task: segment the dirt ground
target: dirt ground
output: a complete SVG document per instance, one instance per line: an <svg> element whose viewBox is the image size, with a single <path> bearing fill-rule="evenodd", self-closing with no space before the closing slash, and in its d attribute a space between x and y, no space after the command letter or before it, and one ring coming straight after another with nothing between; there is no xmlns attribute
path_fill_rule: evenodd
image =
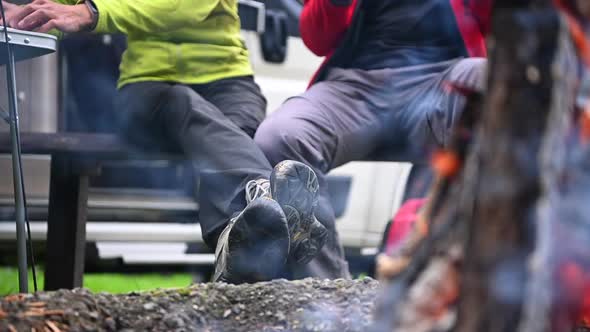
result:
<svg viewBox="0 0 590 332"><path fill-rule="evenodd" d="M157 331L339 331L366 331L371 322L371 315L379 288L378 282L369 278L361 280L337 280L333 281L309 279L293 282L282 280L249 285L199 284L183 289L165 290L117 295L102 293L95 294L83 289L71 291L43 292L32 295L14 295L0 299L0 331Z"/></svg>

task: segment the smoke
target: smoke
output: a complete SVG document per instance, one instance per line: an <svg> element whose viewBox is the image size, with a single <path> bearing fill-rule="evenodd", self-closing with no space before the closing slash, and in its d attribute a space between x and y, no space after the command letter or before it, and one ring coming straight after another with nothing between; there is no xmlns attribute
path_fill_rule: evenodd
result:
<svg viewBox="0 0 590 332"><path fill-rule="evenodd" d="M67 66L66 78L67 82L66 98L65 103L68 121L67 129L73 131L114 133L117 129L116 122L118 111L115 106L115 97L117 93L117 82L119 75L119 64L123 53L126 47L126 38L121 35L94 36L84 35L68 37L61 42L61 50L65 53Z"/></svg>
<svg viewBox="0 0 590 332"><path fill-rule="evenodd" d="M294 330L311 331L364 331L369 325L368 316L365 312L369 309L364 306L358 298L351 297L348 309L345 314L341 307L335 305L320 299L310 304L305 309L299 309L296 316L299 324L293 326Z"/></svg>
<svg viewBox="0 0 590 332"><path fill-rule="evenodd" d="M563 281L558 278L560 268L564 263L579 262L580 257L577 253L587 247L590 233L590 206L586 203L590 197L588 189L590 178L588 163L589 151L579 139L579 134L571 119L575 119L573 105L580 102L588 92L587 87L582 84L577 96L569 92L576 91L577 78L580 77L578 60L566 30L562 28L559 49L553 69L555 83L548 129L546 133L540 155L542 188L543 193L538 202L535 215L536 231L536 249L529 261L529 272L531 276L526 296L525 315L519 330L535 332L570 329L575 322L568 322L569 327L553 325L559 313L555 313L555 308L563 304L560 294L564 289Z"/></svg>

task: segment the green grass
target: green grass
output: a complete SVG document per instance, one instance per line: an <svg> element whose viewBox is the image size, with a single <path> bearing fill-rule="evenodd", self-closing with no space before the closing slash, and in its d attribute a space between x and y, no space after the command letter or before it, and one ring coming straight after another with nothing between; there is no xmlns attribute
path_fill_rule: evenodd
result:
<svg viewBox="0 0 590 332"><path fill-rule="evenodd" d="M156 273L138 274L131 274L93 273L84 275L84 287L98 293L102 291L113 293L124 293L134 291L141 291L150 290L158 288L166 288L185 287L191 284L192 278L190 274L176 273L178 274L160 274ZM0 266L0 296L18 293L18 274L16 268ZM43 290L43 271L37 270L38 288ZM29 270L29 290L33 290L32 274Z"/></svg>

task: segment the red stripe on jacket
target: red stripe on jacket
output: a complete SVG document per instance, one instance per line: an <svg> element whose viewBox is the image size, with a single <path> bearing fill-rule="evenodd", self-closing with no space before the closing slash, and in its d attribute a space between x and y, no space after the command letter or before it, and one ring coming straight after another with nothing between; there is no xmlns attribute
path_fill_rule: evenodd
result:
<svg viewBox="0 0 590 332"><path fill-rule="evenodd" d="M489 29L489 23L491 14L492 0L450 0L456 19L458 26L468 53L472 57L483 57L487 56L485 41L485 36Z"/></svg>

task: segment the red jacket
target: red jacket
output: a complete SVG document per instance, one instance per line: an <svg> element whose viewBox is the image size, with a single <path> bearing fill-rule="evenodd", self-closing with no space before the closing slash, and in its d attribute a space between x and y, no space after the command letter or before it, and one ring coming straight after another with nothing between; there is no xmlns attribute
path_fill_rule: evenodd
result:
<svg viewBox="0 0 590 332"><path fill-rule="evenodd" d="M300 20L300 28L301 36L306 46L316 55L327 57L322 68L330 61L330 57L343 46L348 32L355 23L355 19L362 0L306 0ZM489 27L489 19L493 0L449 0L455 16L457 25L469 56L474 57L486 57L485 41L484 37ZM385 1L383 0L368 0L372 1ZM318 78L317 73L314 80ZM319 73L321 75L321 67Z"/></svg>

